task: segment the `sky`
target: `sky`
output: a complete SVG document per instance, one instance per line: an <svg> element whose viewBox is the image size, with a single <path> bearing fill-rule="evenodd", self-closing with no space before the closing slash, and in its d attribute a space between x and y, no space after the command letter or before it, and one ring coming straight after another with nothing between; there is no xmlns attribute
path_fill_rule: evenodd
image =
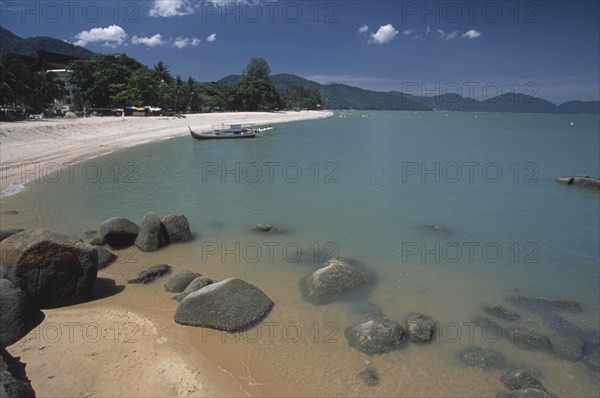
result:
<svg viewBox="0 0 600 398"><path fill-rule="evenodd" d="M542 97L556 103L572 100L600 100L600 1L393 1L305 1L239 0L57 1L4 1L0 3L0 25L21 37L50 36L102 53L124 53L151 67L162 59L174 75L191 76L200 82L215 81L230 74L240 74L252 56L265 58L274 73L291 73L323 83L343 83L379 91L398 91L420 95L460 94L468 98L485 99L507 92L515 92Z"/></svg>

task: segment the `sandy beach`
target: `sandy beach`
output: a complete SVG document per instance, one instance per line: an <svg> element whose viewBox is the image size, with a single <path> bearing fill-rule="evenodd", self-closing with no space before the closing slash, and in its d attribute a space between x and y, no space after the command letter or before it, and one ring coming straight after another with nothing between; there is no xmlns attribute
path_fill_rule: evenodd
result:
<svg viewBox="0 0 600 398"><path fill-rule="evenodd" d="M223 123L253 123L260 125L324 118L330 116L331 112L324 111L272 112L251 112L196 114L186 115L186 118L166 117L93 117L82 119L50 119L42 121L30 121L7 123L2 123L0 127L0 190L5 194L20 190L30 177L38 177L45 172L51 172L60 167L124 148L168 138L189 134L187 125L196 131L208 131L215 125Z"/></svg>
<svg viewBox="0 0 600 398"><path fill-rule="evenodd" d="M208 396L245 396L249 395L230 373L208 359L190 342L188 329L172 322L171 298L165 298L163 305L155 306L135 301L140 298L126 289L117 293L98 292L94 300L83 304L44 311L45 320L21 340L7 348L9 352L26 364L27 375L38 396L62 397L67 396ZM330 112L303 111L299 112L207 114L189 115L184 118L165 117L127 118L92 117L84 119L3 123L0 130L1 178L2 190L21 190L28 180L21 170L52 171L59 167L125 148L159 140L188 134L187 125L198 131L208 131L212 125L223 123L254 123L261 125L322 118L330 116ZM109 277L122 286L127 282L103 270L97 277Z"/></svg>

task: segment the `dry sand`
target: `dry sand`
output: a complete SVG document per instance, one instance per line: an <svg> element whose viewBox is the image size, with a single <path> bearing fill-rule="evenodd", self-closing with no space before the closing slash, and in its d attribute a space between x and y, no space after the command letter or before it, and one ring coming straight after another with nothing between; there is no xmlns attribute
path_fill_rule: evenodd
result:
<svg viewBox="0 0 600 398"><path fill-rule="evenodd" d="M172 310L153 308L136 302L135 294L126 290L114 296L74 306L44 311L45 320L20 341L7 348L10 353L26 364L26 371L38 396L66 397L77 396L128 397L151 396L245 396L249 395L228 372L208 360L190 344L188 331L172 321ZM130 146L188 134L187 125L198 131L208 131L213 125L223 123L242 123L271 124L328 117L330 112L302 112L202 114L189 115L185 118L159 117L132 117L126 118L96 117L83 119L4 123L0 124L1 189L22 188L26 181L21 172L22 167L27 166L29 170L42 170L70 164Z"/></svg>
<svg viewBox="0 0 600 398"><path fill-rule="evenodd" d="M187 125L196 131L207 131L217 124L241 123L272 124L329 117L332 113L325 111L302 111L300 112L252 113L248 112L197 114L188 115L184 118L168 117L93 117L83 119L50 119L42 121L27 121L0 124L0 189L4 194L22 189L25 182L32 177L42 177L38 173L55 171L57 167L74 163L123 148L167 138L189 134ZM11 191L5 190L13 184Z"/></svg>

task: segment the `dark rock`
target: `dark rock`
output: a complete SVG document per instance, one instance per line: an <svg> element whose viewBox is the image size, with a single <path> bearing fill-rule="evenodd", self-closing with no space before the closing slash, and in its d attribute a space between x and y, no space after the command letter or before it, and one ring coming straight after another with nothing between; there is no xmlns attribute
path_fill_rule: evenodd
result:
<svg viewBox="0 0 600 398"><path fill-rule="evenodd" d="M26 295L22 290L14 286L12 282L6 279L0 279L0 345L5 346L9 346L15 343L25 336L35 325L33 321L43 315L38 311L32 308Z"/></svg>
<svg viewBox="0 0 600 398"><path fill-rule="evenodd" d="M487 370L502 368L504 365L505 359L502 353L493 350L483 349L476 346L472 346L464 350L463 350L458 353L459 357L464 364L468 366L481 368Z"/></svg>
<svg viewBox="0 0 600 398"><path fill-rule="evenodd" d="M97 237L98 233L96 230L89 230L84 232L84 237L87 239L92 239L96 237Z"/></svg>
<svg viewBox="0 0 600 398"><path fill-rule="evenodd" d="M0 243L0 248L4 265L8 272L10 280L27 294L33 306L40 308L47 308L58 307L77 303L90 299L97 274L98 255L95 248L76 238L46 230L32 230L13 235Z"/></svg>
<svg viewBox="0 0 600 398"><path fill-rule="evenodd" d="M559 334L568 335L573 335L579 337L584 338L586 334L584 330L578 326L558 315L550 311L540 315L543 321L548 327L554 331Z"/></svg>
<svg viewBox="0 0 600 398"><path fill-rule="evenodd" d="M429 224L427 224L426 223L425 228L432 232L447 232L447 228L444 227L439 225Z"/></svg>
<svg viewBox="0 0 600 398"><path fill-rule="evenodd" d="M104 221L100 225L100 235L103 241L114 249L122 249L133 245L140 230L140 227L126 218L116 217Z"/></svg>
<svg viewBox="0 0 600 398"><path fill-rule="evenodd" d="M259 223L252 227L251 230L254 230L260 232L275 233L279 233L284 231L272 225Z"/></svg>
<svg viewBox="0 0 600 398"><path fill-rule="evenodd" d="M497 394L497 398L553 398L553 396L542 390L537 389L533 388L526 388L522 389L513 390L508 392L504 392Z"/></svg>
<svg viewBox="0 0 600 398"><path fill-rule="evenodd" d="M533 310L552 310L572 312L577 313L583 310L580 302L573 300L557 300L540 297L510 296L505 299L506 300L521 308L527 308Z"/></svg>
<svg viewBox="0 0 600 398"><path fill-rule="evenodd" d="M179 293L183 292L186 287L195 279L201 276L199 273L192 272L187 270L180 270L173 275L170 280L164 285L166 292Z"/></svg>
<svg viewBox="0 0 600 398"><path fill-rule="evenodd" d="M215 282L212 279L203 277L198 277L191 281L183 291L183 292L179 294L174 296L173 299L180 302L191 293L196 291Z"/></svg>
<svg viewBox="0 0 600 398"><path fill-rule="evenodd" d="M322 304L330 302L344 295L366 286L370 282L370 278L366 273L355 268L350 264L349 260L339 257L335 257L325 262L323 267L317 270L303 279L300 286L303 295L306 300L314 304Z"/></svg>
<svg viewBox="0 0 600 398"><path fill-rule="evenodd" d="M183 215L168 215L162 218L162 222L165 227L168 237L169 243L186 242L192 240L192 234L190 230L188 219Z"/></svg>
<svg viewBox="0 0 600 398"><path fill-rule="evenodd" d="M548 338L551 347L553 351L558 357L572 361L576 361L582 358L583 354L584 342L579 338L575 336L571 336L555 334Z"/></svg>
<svg viewBox="0 0 600 398"><path fill-rule="evenodd" d="M509 337L510 341L521 348L538 350L542 350L548 348L548 338L541 334L531 330L521 329L514 329L509 332Z"/></svg>
<svg viewBox="0 0 600 398"><path fill-rule="evenodd" d="M108 250L101 246L94 246L96 249L98 253L98 270L103 269L107 267L113 263L117 258L117 256Z"/></svg>
<svg viewBox="0 0 600 398"><path fill-rule="evenodd" d="M492 304L484 307L484 310L489 314L508 321L515 321L520 319L520 315L517 313L509 310L502 305L498 304Z"/></svg>
<svg viewBox="0 0 600 398"><path fill-rule="evenodd" d="M6 210L1 212L3 213L1 214L6 215L16 215L20 213L16 210Z"/></svg>
<svg viewBox="0 0 600 398"><path fill-rule="evenodd" d="M156 213L150 212L144 215L138 235L135 240L135 244L142 252L153 252L164 246L168 243L168 236L167 231L160 218Z"/></svg>
<svg viewBox="0 0 600 398"><path fill-rule="evenodd" d="M264 318L272 308L273 303L265 293L255 286L235 277L220 282L214 283L190 294L178 305L174 318L177 323L187 325L205 327L232 332L246 329L253 326Z"/></svg>
<svg viewBox="0 0 600 398"><path fill-rule="evenodd" d="M90 245L95 246L103 246L105 243L103 238L101 237L94 237L89 243Z"/></svg>
<svg viewBox="0 0 600 398"><path fill-rule="evenodd" d="M412 313L407 316L405 323L405 328L408 335L409 341L417 343L426 343L430 341L434 335L436 328L436 324L433 319L425 315L418 313Z"/></svg>
<svg viewBox="0 0 600 398"><path fill-rule="evenodd" d="M0 397L5 398L31 398L35 397L35 393L28 378L25 373L25 365L21 363L18 359L14 358L8 353L4 347L0 345Z"/></svg>
<svg viewBox="0 0 600 398"><path fill-rule="evenodd" d="M360 351L369 354L379 354L402 348L406 342L406 338L405 333L401 325L395 321L384 318L376 318L345 329L345 335L351 346Z"/></svg>
<svg viewBox="0 0 600 398"><path fill-rule="evenodd" d="M8 271L5 266L0 263L0 279L10 279Z"/></svg>
<svg viewBox="0 0 600 398"><path fill-rule="evenodd" d="M6 229L4 230L0 230L0 242L9 237L18 233L25 231L24 229Z"/></svg>
<svg viewBox="0 0 600 398"><path fill-rule="evenodd" d="M372 387L378 385L380 382L380 378L378 373L376 369L372 367L368 366L365 370L361 371L358 375L363 381L367 386Z"/></svg>
<svg viewBox="0 0 600 398"><path fill-rule="evenodd" d="M535 377L540 373L536 369L526 368L520 368L503 375L501 378L502 383L510 390L515 390L528 388L532 388L544 391L547 391L543 384Z"/></svg>
<svg viewBox="0 0 600 398"><path fill-rule="evenodd" d="M128 280L128 283L133 284L147 284L152 282L158 278L170 273L172 268L166 264L162 264L150 268L147 270L140 272L138 278Z"/></svg>
<svg viewBox="0 0 600 398"><path fill-rule="evenodd" d="M584 346L583 356L582 361L587 366L590 371L596 372L600 372L600 343L587 341Z"/></svg>
<svg viewBox="0 0 600 398"><path fill-rule="evenodd" d="M383 318L384 314L380 307L370 302L361 302L359 303L352 303L351 307L352 313L361 316L365 320L376 318Z"/></svg>

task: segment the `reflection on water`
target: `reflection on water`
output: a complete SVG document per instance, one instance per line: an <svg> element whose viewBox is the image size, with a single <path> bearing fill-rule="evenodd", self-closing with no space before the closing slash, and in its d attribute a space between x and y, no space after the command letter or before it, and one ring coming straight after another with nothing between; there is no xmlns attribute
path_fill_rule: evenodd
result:
<svg viewBox="0 0 600 398"><path fill-rule="evenodd" d="M346 117L279 125L267 138L245 142L193 142L186 137L138 147L92 160L98 177L35 183L23 194L3 199L2 210L17 209L19 214L2 214L2 227L43 227L83 236L108 217L125 216L139 223L145 212L186 214L196 237L191 243L174 245L152 254L130 249L119 251L119 260L101 273L103 277L115 278L118 286L153 264L169 263L177 269L190 269L218 281L235 275L261 288L277 304L259 327L237 335L189 328L195 344L253 395L424 396L492 396L505 389L499 377L516 366L534 366L542 372L544 385L559 396L597 396L598 374L590 363L560 359L545 350L526 349L510 341L511 329L533 325L543 336L559 332L579 336L587 342L586 353L599 345L599 224L598 192L553 183L554 176L585 173L599 175L598 117L588 116L479 114L477 120L469 113L427 113L377 112L367 119L350 113ZM410 344L400 351L368 357L348 346L343 330L371 316L379 314L402 323L411 312L425 313L440 324L434 343L423 345ZM317 307L303 301L298 282L333 254L352 258L374 276L376 286L366 295ZM506 366L489 370L464 366L456 353L473 345L503 353ZM540 296L581 301L582 312L534 310L507 300L510 296ZM173 308L177 305L158 282L147 286L126 286L127 290L150 308ZM498 303L521 316L511 323L487 314L482 307ZM382 382L368 388L357 375L368 366L376 368ZM257 223L271 223L286 231L280 234L261 234L249 229ZM480 328L487 318L499 324L498 328Z"/></svg>

